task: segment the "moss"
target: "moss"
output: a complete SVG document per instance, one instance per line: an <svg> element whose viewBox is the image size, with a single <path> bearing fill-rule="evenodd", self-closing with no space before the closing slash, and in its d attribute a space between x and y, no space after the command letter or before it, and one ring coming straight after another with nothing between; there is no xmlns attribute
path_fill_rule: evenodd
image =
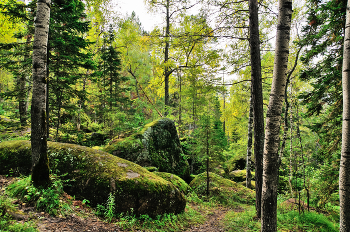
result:
<svg viewBox="0 0 350 232"><path fill-rule="evenodd" d="M255 195L253 191L239 184L228 179L226 179L214 173L209 173L210 180L209 187L210 192L211 196L215 196L220 202L225 204L228 200L232 200L243 203L253 203L255 199ZM190 183L190 187L199 195L206 195L206 191L207 179L206 172L201 174L197 175L195 179Z"/></svg>
<svg viewBox="0 0 350 232"><path fill-rule="evenodd" d="M117 156L137 163L143 166L152 166L157 167L159 171L173 173L188 181L190 180L189 169L189 165L181 147L174 122L171 120L164 117L145 126L142 131L126 138L115 140L103 150Z"/></svg>
<svg viewBox="0 0 350 232"><path fill-rule="evenodd" d="M247 174L245 169L243 170L237 170L230 172L229 176L231 180L235 181L236 182L242 182L246 180L246 174ZM251 172L252 180L255 180L255 172Z"/></svg>
<svg viewBox="0 0 350 232"><path fill-rule="evenodd" d="M110 192L114 193L116 201L116 213L127 212L132 208L136 214L148 214L152 216L165 213L178 213L184 210L186 203L184 196L176 187L169 182L136 164L104 152L77 145L51 142L48 142L48 151L50 166L52 173L59 175L65 180L69 180L69 183L65 185L65 191L71 195L75 195L77 199L87 199L94 205L105 203L108 197ZM30 141L9 141L0 143L0 162L4 167L0 170L0 174L7 174L11 172L28 175L31 167Z"/></svg>
<svg viewBox="0 0 350 232"><path fill-rule="evenodd" d="M145 169L151 172L157 172L158 172L158 168L156 167L144 167ZM157 173L155 173L155 174L156 174Z"/></svg>
<svg viewBox="0 0 350 232"><path fill-rule="evenodd" d="M251 188L249 189L255 190L255 181L251 181ZM238 183L242 185L242 186L246 186L246 181L243 181Z"/></svg>
<svg viewBox="0 0 350 232"><path fill-rule="evenodd" d="M190 192L191 189L189 185L182 179L174 174L163 172L157 172L153 173L155 174L170 182L176 187L181 191L179 192L181 192L186 195Z"/></svg>

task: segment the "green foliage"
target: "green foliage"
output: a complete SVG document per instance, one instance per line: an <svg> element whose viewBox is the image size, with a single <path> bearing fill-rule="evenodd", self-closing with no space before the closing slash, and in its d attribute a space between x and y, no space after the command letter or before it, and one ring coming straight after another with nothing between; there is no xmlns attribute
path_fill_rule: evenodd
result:
<svg viewBox="0 0 350 232"><path fill-rule="evenodd" d="M216 120L212 117L202 115L199 122L198 128L194 130L193 137L194 137L194 141L192 145L192 153L198 157L190 157L193 159L198 159L204 167L207 159L209 159L209 170L213 170L214 167L216 167L222 163L225 159L223 155L223 152L227 145L227 141L225 135L223 131L222 123L218 120ZM201 171L205 170L203 167Z"/></svg>
<svg viewBox="0 0 350 232"><path fill-rule="evenodd" d="M223 220L224 226L225 224L226 231L248 231L246 232L255 231L260 231L261 227L261 222L255 219L254 219L256 212L255 213L255 208L252 206L245 206L243 209L235 211L231 211L226 214L224 219Z"/></svg>
<svg viewBox="0 0 350 232"><path fill-rule="evenodd" d="M116 224L120 227L125 230L131 230L154 231L165 231L165 227L167 231L183 231L192 225L195 225L199 223L203 223L205 219L203 215L189 206L186 206L185 212L176 215L172 214L167 214L159 215L155 218L151 218L150 216L146 215L140 215L138 218L134 215L120 215L120 216Z"/></svg>
<svg viewBox="0 0 350 232"><path fill-rule="evenodd" d="M15 212L16 208L13 203L14 199L10 197L6 194L1 194L0 197L0 231L27 232L33 232L37 231L34 226L34 222L26 222L22 223L15 220L14 221L10 213L11 212Z"/></svg>
<svg viewBox="0 0 350 232"><path fill-rule="evenodd" d="M339 231L338 222L332 220L324 215L314 212L305 212L300 214L298 211L290 211L286 212L277 214L278 222L278 228L281 230L298 231L296 230L311 231L329 232L333 232Z"/></svg>
<svg viewBox="0 0 350 232"><path fill-rule="evenodd" d="M46 189L39 189L33 186L31 181L31 177L23 178L9 185L6 190L10 196L15 197L19 197L22 201L27 203L36 207L37 210L42 210L50 214L55 216L59 214L63 215L67 214L70 210L70 208L68 204L62 201L62 197L64 192L63 189L63 182L56 176L51 176L52 185Z"/></svg>

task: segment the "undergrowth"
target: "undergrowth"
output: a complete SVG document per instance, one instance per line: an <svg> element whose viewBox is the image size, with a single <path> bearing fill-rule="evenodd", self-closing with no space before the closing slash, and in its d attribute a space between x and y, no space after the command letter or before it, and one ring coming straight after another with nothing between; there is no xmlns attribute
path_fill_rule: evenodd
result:
<svg viewBox="0 0 350 232"><path fill-rule="evenodd" d="M63 182L56 176L52 174L51 179L52 183L50 187L46 189L35 188L32 184L30 176L22 178L15 182L11 184L7 187L5 192L8 196L13 197L18 197L22 201L26 203L31 206L34 206L37 210L44 211L48 213L53 216L62 215L67 215L71 210L69 203L63 200L63 193L64 195L63 186Z"/></svg>

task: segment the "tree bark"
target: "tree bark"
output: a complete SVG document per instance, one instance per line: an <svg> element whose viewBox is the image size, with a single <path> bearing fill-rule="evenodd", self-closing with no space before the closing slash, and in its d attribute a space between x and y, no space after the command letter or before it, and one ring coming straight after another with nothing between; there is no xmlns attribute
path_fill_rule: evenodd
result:
<svg viewBox="0 0 350 232"><path fill-rule="evenodd" d="M169 77L171 72L170 71L168 66L169 56L169 49L170 43L169 45L170 31L170 12L169 14L170 6L170 0L167 0L166 3L166 27L165 42L164 63L165 67L164 70L164 74L165 98L164 96L165 104L165 110L164 114L165 118L168 114L169 112L169 104L170 106L169 99Z"/></svg>
<svg viewBox="0 0 350 232"><path fill-rule="evenodd" d="M258 8L258 4L257 0L249 0L249 24L250 38L249 42L250 46L251 64L251 68L252 94L251 92L252 99L254 119L254 144L255 166L255 179L256 183L255 187L256 193L256 207L257 217L261 219L261 204L262 182L262 175L263 171L262 167L263 161L264 137L264 118L263 101L262 88L261 69L260 46L259 31Z"/></svg>
<svg viewBox="0 0 350 232"><path fill-rule="evenodd" d="M246 186L247 188L251 188L251 158L252 140L252 136L253 118L253 107L252 100L251 98L250 103L249 117L248 126L248 138L247 149L246 168Z"/></svg>
<svg viewBox="0 0 350 232"><path fill-rule="evenodd" d="M29 94L28 89L30 88L26 88L27 83L27 79L26 77L27 73L23 69L24 73L19 77L18 81L19 95L18 101L19 99L19 108L20 120L21 126L26 126L27 124L27 120L28 114L27 116L28 106L28 98ZM31 49L30 43L32 38L31 34L30 36L27 36L27 38L25 48L26 54L24 57L24 61L26 61L29 57L29 52Z"/></svg>
<svg viewBox="0 0 350 232"><path fill-rule="evenodd" d="M343 64L342 80L343 92L343 113L342 136L342 145L340 165L339 180L340 211L340 231L343 232L350 231L350 1L348 1L347 6L346 15L345 36L344 41Z"/></svg>
<svg viewBox="0 0 350 232"><path fill-rule="evenodd" d="M272 232L277 231L277 200L278 178L278 173L279 165L278 160L279 136L283 101L286 82L286 76L288 60L289 48L290 33L292 10L292 0L279 0L279 10L276 40L273 79L270 97L266 119L266 130L264 147L263 170L263 183L261 203L261 231L265 232L266 231Z"/></svg>
<svg viewBox="0 0 350 232"><path fill-rule="evenodd" d="M48 34L49 30L50 8L51 0L39 0L37 3L37 11L35 23L35 34L33 48L33 91L31 113L31 138L32 160L32 179L34 186L47 187L50 183L48 158L47 153L47 138L46 129L47 125L46 118L46 91L47 77L46 73Z"/></svg>

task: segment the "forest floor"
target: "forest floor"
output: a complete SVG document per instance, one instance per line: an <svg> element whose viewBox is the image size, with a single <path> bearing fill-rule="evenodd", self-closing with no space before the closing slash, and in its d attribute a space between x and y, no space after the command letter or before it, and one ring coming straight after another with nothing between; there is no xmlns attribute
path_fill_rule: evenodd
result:
<svg viewBox="0 0 350 232"><path fill-rule="evenodd" d="M93 209L85 205L80 201L73 200L70 213L64 217L60 215L56 217L50 216L48 213L36 211L34 207L26 204L17 199L11 203L16 207L16 211L9 213L14 221L14 223L23 223L28 222L39 231L62 232L85 231L114 232L112 231L146 231L142 229L140 230L133 226L130 228L121 228L115 224L118 220L113 221L109 223L102 219L96 216ZM190 225L186 228L182 228L181 231L194 232L216 232L227 231L222 223L222 220L225 216L227 212L232 211L239 212L245 210L241 208L232 209L220 206L210 207L203 207L192 202L188 205L193 210L206 217L201 223L197 223ZM15 179L13 178L0 175L0 196L4 191L5 187ZM166 226L156 231L174 231L174 229L167 230Z"/></svg>

